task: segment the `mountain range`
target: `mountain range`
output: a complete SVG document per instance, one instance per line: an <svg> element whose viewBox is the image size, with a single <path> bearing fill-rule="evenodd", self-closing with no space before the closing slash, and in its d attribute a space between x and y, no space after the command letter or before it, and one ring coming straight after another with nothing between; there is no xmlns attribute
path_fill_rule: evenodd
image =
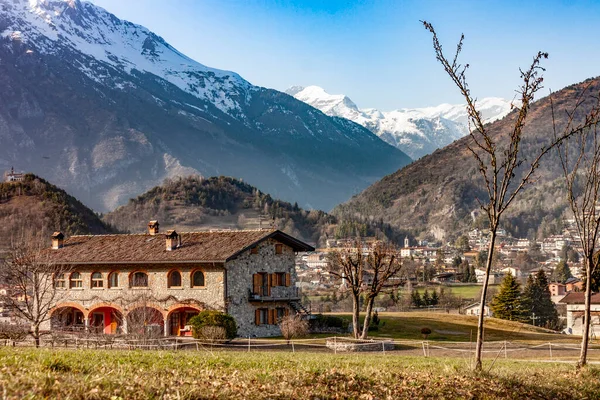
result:
<svg viewBox="0 0 600 400"><path fill-rule="evenodd" d="M365 127L343 118L332 117L284 93L253 85L235 73L207 67L185 56L156 34L139 25L123 20L95 5L77 0L0 0L0 170L11 166L36 173L64 188L97 211L110 210L170 177L194 174L205 176L226 175L238 177L283 200L296 201L304 207L328 210L378 179L408 164L411 160L405 153L384 142Z"/></svg>
<svg viewBox="0 0 600 400"><path fill-rule="evenodd" d="M361 109L348 97L344 95L331 95L322 88L317 86L294 86L285 91L290 95L322 111L327 115L345 118L363 126L371 131L388 143L398 148L416 160L465 136L469 132L467 111L464 104L453 105L449 104L442 104L434 107L420 108L404 108L388 112L384 112L371 108ZM511 102L497 97L482 98L477 103L485 122L489 123L502 118L511 111Z"/></svg>
<svg viewBox="0 0 600 400"><path fill-rule="evenodd" d="M394 227L409 229L414 237L450 240L474 227L484 228L486 219L481 210L479 201L487 202L487 193L478 170L478 165L467 147L472 138L467 136L385 177L346 203L337 207L333 212L339 218L350 216L368 221L382 220ZM547 237L552 234L562 233L564 218L570 218L564 185L563 172L557 152L551 151L542 160L533 180L534 184L529 184L503 215L502 227L515 237ZM532 103L524 128L520 148L522 158L526 160L515 172L513 182L517 182L544 145L548 145L553 135L553 119L559 133L564 129L571 113L574 117L574 124L581 122L596 103L600 88L600 78L593 78L581 83L574 84ZM507 147L507 132L511 132L517 113L511 113L504 118L491 124L489 128L490 135L497 137L497 151ZM581 104L573 114L574 107L580 100Z"/></svg>

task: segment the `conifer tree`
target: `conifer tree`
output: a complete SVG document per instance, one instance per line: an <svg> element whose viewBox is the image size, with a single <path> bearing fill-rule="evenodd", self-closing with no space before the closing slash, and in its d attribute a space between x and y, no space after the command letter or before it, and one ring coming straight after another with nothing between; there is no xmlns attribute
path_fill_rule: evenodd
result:
<svg viewBox="0 0 600 400"><path fill-rule="evenodd" d="M469 281L467 282L473 283L477 283L477 275L475 271L475 267L472 265L470 266Z"/></svg>
<svg viewBox="0 0 600 400"><path fill-rule="evenodd" d="M425 307L426 305L426 307L431 305L431 298L429 293L427 289L425 289L425 290L422 297L422 302Z"/></svg>
<svg viewBox="0 0 600 400"><path fill-rule="evenodd" d="M527 315L524 311L521 296L520 284L517 281L512 274L508 273L503 280L498 293L493 299L490 305L493 313L494 317L502 319L517 321L521 321L526 319Z"/></svg>
<svg viewBox="0 0 600 400"><path fill-rule="evenodd" d="M437 291L434 290L432 293L430 301L432 306L436 306L439 302L439 297Z"/></svg>
<svg viewBox="0 0 600 400"><path fill-rule="evenodd" d="M565 260L566 259L561 259L561 260L556 266L552 276L553 280L564 284L568 279L572 277L571 271L570 270Z"/></svg>
<svg viewBox="0 0 600 400"><path fill-rule="evenodd" d="M551 299L551 295L548 287L548 283L545 272L541 270L534 277L529 275L522 297L523 307L527 314L528 322L538 326L545 326L549 327L554 325L558 318L555 306Z"/></svg>
<svg viewBox="0 0 600 400"><path fill-rule="evenodd" d="M412 304L416 307L421 307L422 305L422 300L420 295L418 291L417 290L413 290L411 293L411 298Z"/></svg>

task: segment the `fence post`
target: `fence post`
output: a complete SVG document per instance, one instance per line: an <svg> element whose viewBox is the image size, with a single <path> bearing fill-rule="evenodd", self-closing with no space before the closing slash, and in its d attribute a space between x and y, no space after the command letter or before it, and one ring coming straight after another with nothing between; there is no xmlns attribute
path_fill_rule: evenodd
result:
<svg viewBox="0 0 600 400"><path fill-rule="evenodd" d="M291 341L291 342L293 353L295 353L295 349L293 341Z"/></svg>
<svg viewBox="0 0 600 400"><path fill-rule="evenodd" d="M249 335L248 340L248 352L250 352L251 343L250 340L251 340Z"/></svg>
<svg viewBox="0 0 600 400"><path fill-rule="evenodd" d="M422 347L424 355L424 357L427 357L427 355L425 347L425 343L426 342L422 341Z"/></svg>
<svg viewBox="0 0 600 400"><path fill-rule="evenodd" d="M382 351L385 356L385 343L386 342L382 341Z"/></svg>
<svg viewBox="0 0 600 400"><path fill-rule="evenodd" d="M337 336L334 336L334 354L337 354Z"/></svg>
<svg viewBox="0 0 600 400"><path fill-rule="evenodd" d="M505 360L507 357L507 342L505 339L504 344L504 350Z"/></svg>
<svg viewBox="0 0 600 400"><path fill-rule="evenodd" d="M550 359L553 360L552 348L552 344L550 341L549 343Z"/></svg>

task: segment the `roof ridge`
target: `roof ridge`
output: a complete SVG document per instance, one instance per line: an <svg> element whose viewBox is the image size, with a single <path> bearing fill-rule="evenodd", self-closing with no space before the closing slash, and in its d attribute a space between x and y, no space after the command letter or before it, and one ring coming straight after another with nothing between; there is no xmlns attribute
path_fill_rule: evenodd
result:
<svg viewBox="0 0 600 400"><path fill-rule="evenodd" d="M219 229L199 231L180 231L179 234L190 234L213 233L240 232L273 232L279 230L274 228L262 228L260 229ZM160 234L151 235L148 233L115 233L111 234L84 234L72 235L69 237L102 237L125 236L159 236Z"/></svg>

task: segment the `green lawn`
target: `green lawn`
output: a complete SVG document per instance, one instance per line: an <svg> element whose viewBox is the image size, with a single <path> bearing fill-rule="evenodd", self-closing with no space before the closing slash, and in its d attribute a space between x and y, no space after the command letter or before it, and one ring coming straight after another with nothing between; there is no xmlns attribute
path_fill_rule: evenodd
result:
<svg viewBox="0 0 600 400"><path fill-rule="evenodd" d="M379 312L380 323L378 331L370 332L370 336L377 337L385 337L399 339L422 339L420 332L422 327L429 327L433 332L428 339L435 341L462 341L467 342L476 338L477 317L455 314L450 314L435 312ZM492 318L487 318L485 322L485 338L489 341L497 341L556 342L578 342L579 339L568 335L563 335L529 325L520 323ZM349 313L336 314L348 319L352 318Z"/></svg>
<svg viewBox="0 0 600 400"><path fill-rule="evenodd" d="M368 354L340 355L325 353L238 352L178 351L60 350L0 347L0 387L4 399L60 398L65 399L204 399L212 398L277 399L366 399L478 398L547 399L600 398L600 370L592 366L578 373L571 364L552 364L498 360L488 374L492 361L484 361L484 373L475 374L469 370L463 358L434 358L372 355Z"/></svg>
<svg viewBox="0 0 600 400"><path fill-rule="evenodd" d="M443 287L445 291L450 291L454 295L466 299L474 299L478 297L482 286L474 284L472 285L448 285L432 286L427 288L430 293L433 289L439 291ZM425 290L425 287L419 287L415 289L422 295ZM499 286L497 285L489 285L490 289Z"/></svg>

